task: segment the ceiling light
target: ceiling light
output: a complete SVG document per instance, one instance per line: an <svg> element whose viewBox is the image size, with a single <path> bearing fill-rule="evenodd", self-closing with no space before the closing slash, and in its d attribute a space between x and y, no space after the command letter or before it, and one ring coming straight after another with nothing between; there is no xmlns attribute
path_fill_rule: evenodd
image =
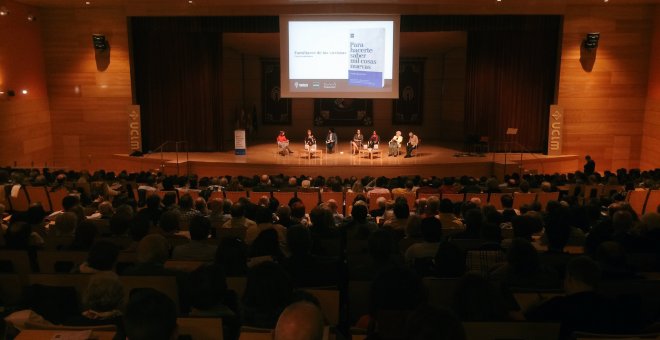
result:
<svg viewBox="0 0 660 340"><path fill-rule="evenodd" d="M4 7L0 7L0 16L5 16L9 14L9 10L6 7L2 6Z"/></svg>
<svg viewBox="0 0 660 340"><path fill-rule="evenodd" d="M85 1L85 5L91 5L91 1Z"/></svg>
<svg viewBox="0 0 660 340"><path fill-rule="evenodd" d="M20 92L24 95L27 95L28 94L28 90L26 89L24 89Z"/></svg>
<svg viewBox="0 0 660 340"><path fill-rule="evenodd" d="M36 21L36 16L35 16L31 14L26 17L27 21L32 22Z"/></svg>

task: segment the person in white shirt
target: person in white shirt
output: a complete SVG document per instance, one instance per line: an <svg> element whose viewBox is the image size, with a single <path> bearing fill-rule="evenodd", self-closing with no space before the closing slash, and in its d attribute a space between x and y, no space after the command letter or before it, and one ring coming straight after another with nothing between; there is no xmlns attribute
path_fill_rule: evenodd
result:
<svg viewBox="0 0 660 340"><path fill-rule="evenodd" d="M399 153L399 150L401 146L403 139L401 131L396 131L395 135L392 138L389 142L389 149L388 156L392 156L396 157Z"/></svg>

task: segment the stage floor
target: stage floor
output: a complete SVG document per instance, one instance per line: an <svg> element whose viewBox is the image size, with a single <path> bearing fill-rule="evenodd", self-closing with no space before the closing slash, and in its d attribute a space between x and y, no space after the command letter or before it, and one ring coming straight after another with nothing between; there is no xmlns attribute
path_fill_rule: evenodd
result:
<svg viewBox="0 0 660 340"><path fill-rule="evenodd" d="M460 146L422 144L412 158L396 157L387 157L387 148L380 150L380 156L375 154L372 160L368 154L352 155L350 149L342 148L332 154L327 154L325 149L310 158L301 145L292 144L290 148L295 152L286 156L279 155L276 144L262 143L248 146L246 155L235 155L233 151L204 153L204 152L177 153L171 152L148 154L143 157L130 157L126 155L113 155L111 162L105 168L117 171L124 169L135 171L161 169L167 173L184 175L189 172L201 176L271 174L336 176L396 176L400 175L445 176L469 175L474 176L500 176L506 172L533 171L541 173L548 173L574 171L578 169L578 158L574 155L553 156L531 153L489 153L482 155L461 155Z"/></svg>

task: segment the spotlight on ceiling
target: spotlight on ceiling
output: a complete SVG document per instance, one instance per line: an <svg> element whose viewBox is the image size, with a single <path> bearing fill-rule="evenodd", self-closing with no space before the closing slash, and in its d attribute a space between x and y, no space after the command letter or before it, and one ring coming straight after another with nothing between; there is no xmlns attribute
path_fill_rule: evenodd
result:
<svg viewBox="0 0 660 340"><path fill-rule="evenodd" d="M3 6L1 7L0 8L0 16L7 16L9 14L9 10L5 7Z"/></svg>

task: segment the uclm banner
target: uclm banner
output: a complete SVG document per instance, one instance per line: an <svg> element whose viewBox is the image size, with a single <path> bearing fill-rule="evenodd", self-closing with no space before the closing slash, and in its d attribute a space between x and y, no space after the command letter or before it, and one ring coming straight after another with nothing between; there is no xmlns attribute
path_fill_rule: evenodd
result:
<svg viewBox="0 0 660 340"><path fill-rule="evenodd" d="M548 148L548 155L553 156L562 155L563 139L564 111L563 107L556 105L551 105L549 115Z"/></svg>
<svg viewBox="0 0 660 340"><path fill-rule="evenodd" d="M140 151L142 150L141 139L141 128L140 105L129 105L128 108L128 120L129 142L129 153L137 150Z"/></svg>

